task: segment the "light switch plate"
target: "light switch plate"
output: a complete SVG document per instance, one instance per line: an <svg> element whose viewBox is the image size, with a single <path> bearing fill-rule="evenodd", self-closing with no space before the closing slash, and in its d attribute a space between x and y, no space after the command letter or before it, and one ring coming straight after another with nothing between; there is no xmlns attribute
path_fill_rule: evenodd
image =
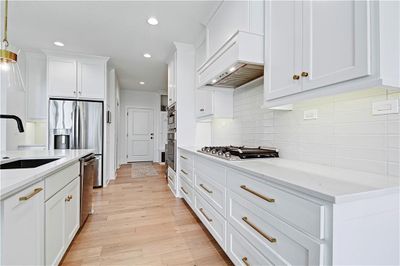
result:
<svg viewBox="0 0 400 266"><path fill-rule="evenodd" d="M393 99L389 100L376 102L372 104L372 114L374 115L393 114L399 113L399 100L397 99Z"/></svg>
<svg viewBox="0 0 400 266"><path fill-rule="evenodd" d="M312 110L308 110L304 111L304 120L316 120L318 117L318 110L316 109L310 109Z"/></svg>

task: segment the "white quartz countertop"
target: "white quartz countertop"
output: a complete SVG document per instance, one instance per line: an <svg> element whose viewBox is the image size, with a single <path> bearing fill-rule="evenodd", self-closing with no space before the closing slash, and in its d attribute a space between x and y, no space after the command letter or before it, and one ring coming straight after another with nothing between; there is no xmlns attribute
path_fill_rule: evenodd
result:
<svg viewBox="0 0 400 266"><path fill-rule="evenodd" d="M3 199L21 190L30 185L42 180L47 176L77 161L81 158L95 151L94 150L88 149L79 149L75 150L31 150L11 151L1 152L0 164L10 162L21 159L36 159L57 158L61 159L34 168L16 169L0 169L0 199ZM5 157L9 157L9 159L2 159Z"/></svg>
<svg viewBox="0 0 400 266"><path fill-rule="evenodd" d="M333 167L279 158L257 159L252 159L237 161L229 161L198 152L196 148L192 147L178 147L181 149L194 153L199 156L225 165L231 168L241 171L258 178L285 186L289 188L323 200L335 203L347 202L370 197L379 196L392 193L399 193L400 189L400 177L393 177Z"/></svg>

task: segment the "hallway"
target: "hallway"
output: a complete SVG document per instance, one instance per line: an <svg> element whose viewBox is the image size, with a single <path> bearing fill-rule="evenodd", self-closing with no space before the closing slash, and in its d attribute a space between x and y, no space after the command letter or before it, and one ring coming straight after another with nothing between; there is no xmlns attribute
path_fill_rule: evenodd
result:
<svg viewBox="0 0 400 266"><path fill-rule="evenodd" d="M219 246L181 199L175 199L168 188L163 172L165 167L157 164L125 164L118 170L117 177L108 187L101 189L96 189L94 195L94 203L95 213L88 219L81 232L79 232L63 260L62 265L231 265L230 261ZM140 177L135 173L139 172L145 175ZM158 174L150 177L149 174L156 173Z"/></svg>

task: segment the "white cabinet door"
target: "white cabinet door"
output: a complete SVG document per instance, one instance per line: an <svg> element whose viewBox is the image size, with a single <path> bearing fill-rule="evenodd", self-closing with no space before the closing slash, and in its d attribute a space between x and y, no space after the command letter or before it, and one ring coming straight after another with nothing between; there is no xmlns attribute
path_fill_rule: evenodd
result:
<svg viewBox="0 0 400 266"><path fill-rule="evenodd" d="M27 104L27 119L31 120L46 119L47 117L47 107L46 84L46 58L44 54L36 53L32 53L28 52L26 55L26 86L27 92L26 96Z"/></svg>
<svg viewBox="0 0 400 266"><path fill-rule="evenodd" d="M302 71L306 77L302 77L303 85L303 90L308 90L349 80L361 77L366 76L370 73L369 58L369 29L369 1L303 1L303 66Z"/></svg>
<svg viewBox="0 0 400 266"><path fill-rule="evenodd" d="M66 195L65 190L63 189L57 193L45 203L46 208L45 245L45 265L57 265L60 261L64 253L65 248L65 217Z"/></svg>
<svg viewBox="0 0 400 266"><path fill-rule="evenodd" d="M265 97L267 100L297 93L301 91L301 81L300 77L302 54L301 42L302 34L301 1L267 1L265 4L265 84Z"/></svg>
<svg viewBox="0 0 400 266"><path fill-rule="evenodd" d="M105 79L106 73L105 66L104 62L100 62L93 60L78 60L78 96L82 98L97 99L104 99L105 91Z"/></svg>
<svg viewBox="0 0 400 266"><path fill-rule="evenodd" d="M197 90L196 93L196 115L197 117L201 117L208 116L213 114L213 98L212 91L201 90Z"/></svg>
<svg viewBox="0 0 400 266"><path fill-rule="evenodd" d="M44 182L39 182L1 202L2 215L1 226L1 265L44 265L44 194L43 190L44 186Z"/></svg>
<svg viewBox="0 0 400 266"><path fill-rule="evenodd" d="M66 194L65 198L67 199L65 207L65 236L66 246L68 246L71 242L79 228L80 224L80 178L77 178L69 184L66 188Z"/></svg>
<svg viewBox="0 0 400 266"><path fill-rule="evenodd" d="M60 57L49 56L48 59L48 92L49 96L64 97L77 97L77 63L75 59L72 59Z"/></svg>
<svg viewBox="0 0 400 266"><path fill-rule="evenodd" d="M176 59L177 55L176 52L175 52L172 57L172 58L168 64L168 107L176 102L176 89L177 85L176 68Z"/></svg>

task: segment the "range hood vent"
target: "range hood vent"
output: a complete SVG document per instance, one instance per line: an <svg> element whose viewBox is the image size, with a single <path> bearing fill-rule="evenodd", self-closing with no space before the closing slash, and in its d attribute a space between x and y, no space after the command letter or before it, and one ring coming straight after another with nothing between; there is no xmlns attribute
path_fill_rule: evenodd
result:
<svg viewBox="0 0 400 266"><path fill-rule="evenodd" d="M233 88L237 88L263 76L264 70L263 35L239 31L234 35L212 56L197 70L198 83L198 87L210 86L214 87Z"/></svg>

